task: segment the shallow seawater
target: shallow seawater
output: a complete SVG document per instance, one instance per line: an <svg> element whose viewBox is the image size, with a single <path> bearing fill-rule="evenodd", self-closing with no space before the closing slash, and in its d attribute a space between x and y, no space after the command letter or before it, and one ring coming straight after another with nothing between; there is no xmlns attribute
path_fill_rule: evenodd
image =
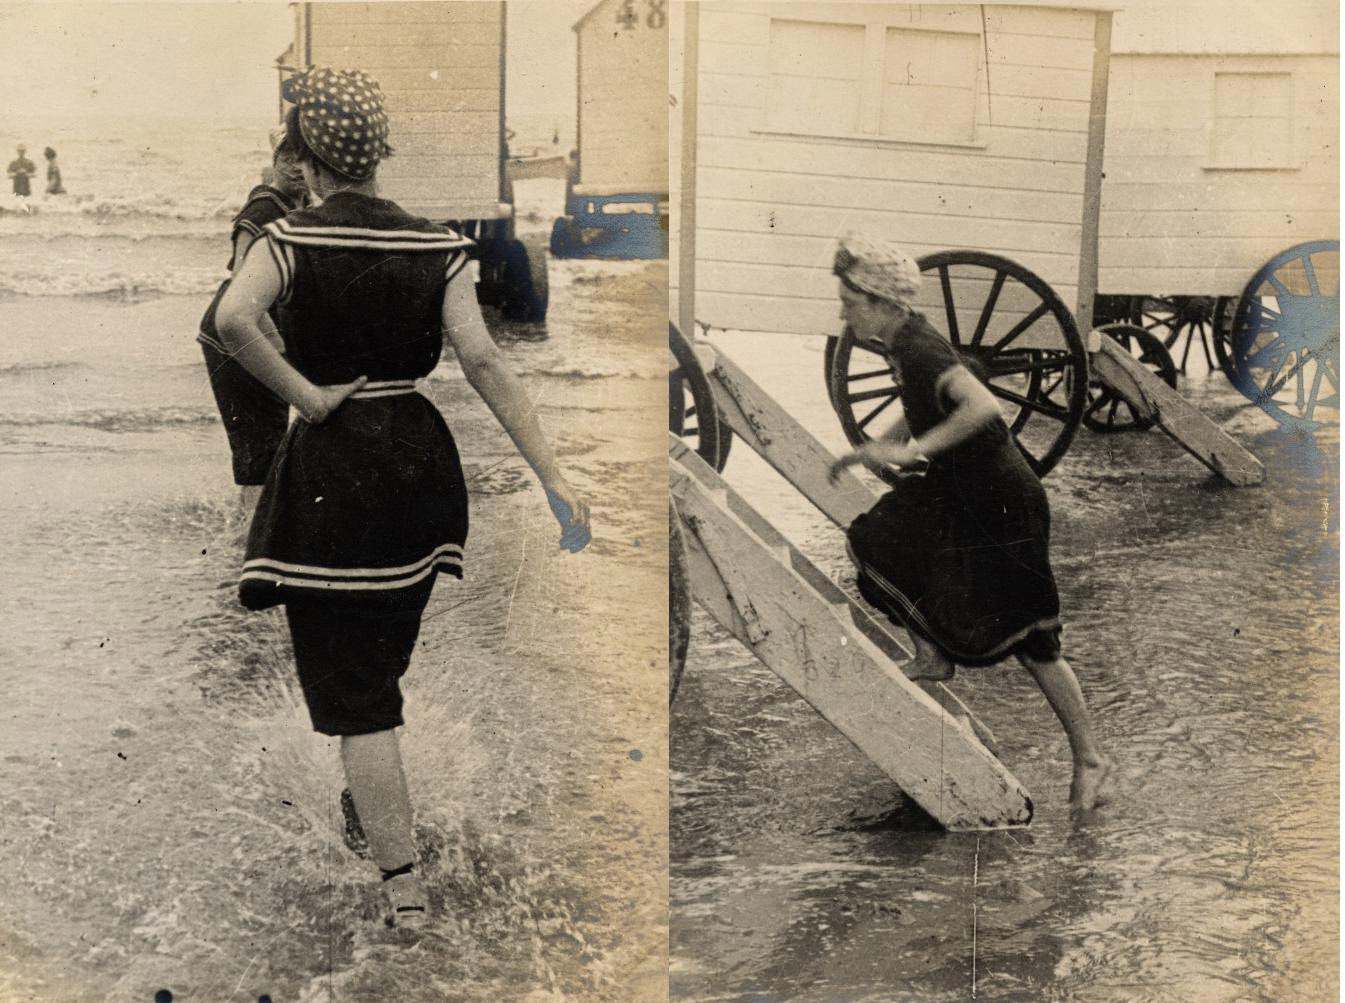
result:
<svg viewBox="0 0 1345 1003"><path fill-rule="evenodd" d="M1197 375L1182 387L1187 396L1255 453L1268 469L1264 486L1224 487L1159 431L1103 436L1082 430L1063 462L1045 481L1053 511L1053 554L1066 622L1065 646L1119 773L1112 803L1077 825L1067 815L1070 755L1062 730L1030 678L1015 666L960 671L951 686L995 732L1004 762L1033 795L1037 813L1030 828L1002 833L946 834L789 689L703 614L697 617L684 683L671 722L672 996L685 1000L820 1001L964 1000L1213 1001L1336 999L1337 993L1338 865L1338 434L1333 427L1307 439L1282 432L1218 376ZM717 342L831 447L844 443L821 384L821 343L720 334ZM744 448L731 456L725 477L835 579L854 588L841 534Z"/></svg>
<svg viewBox="0 0 1345 1003"><path fill-rule="evenodd" d="M193 334L205 299L175 296L130 303L93 298L11 297L0 304L0 507L6 602L0 607L0 659L5 667L5 726L0 731L0 874L6 908L0 923L0 993L5 999L149 1001L163 987L182 1000L321 1000L636 999L663 979L665 933L666 761L662 607L640 600L664 588L664 263L554 262L548 327L495 326L509 361L523 376L566 467L592 501L595 539L587 554L565 555L536 480L449 357L425 385L455 433L473 493L466 582L440 581L407 682L406 754L419 836L440 921L413 947L380 924L378 874L341 844L338 796L343 784L334 746L311 731L295 684L282 614L245 614L235 602L240 526L224 440Z"/></svg>

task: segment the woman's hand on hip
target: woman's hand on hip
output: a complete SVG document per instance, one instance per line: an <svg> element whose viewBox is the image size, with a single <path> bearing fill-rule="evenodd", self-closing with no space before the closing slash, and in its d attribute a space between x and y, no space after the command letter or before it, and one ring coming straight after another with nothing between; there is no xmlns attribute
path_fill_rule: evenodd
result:
<svg viewBox="0 0 1345 1003"><path fill-rule="evenodd" d="M552 511L562 528L560 546L570 552L576 553L583 549L591 540L589 505L566 481L560 479L545 487L548 501Z"/></svg>
<svg viewBox="0 0 1345 1003"><path fill-rule="evenodd" d="M363 387L368 381L368 376L362 376L349 383L314 387L312 394L308 396L300 410L305 420L312 424L320 424L327 418L351 395Z"/></svg>

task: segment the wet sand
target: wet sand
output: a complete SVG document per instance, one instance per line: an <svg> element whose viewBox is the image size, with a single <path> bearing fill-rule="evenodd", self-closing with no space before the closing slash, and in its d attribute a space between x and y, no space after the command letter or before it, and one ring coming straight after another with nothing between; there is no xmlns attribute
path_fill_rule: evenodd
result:
<svg viewBox="0 0 1345 1003"><path fill-rule="evenodd" d="M663 605L646 601L665 589L663 264L556 263L549 330L501 325L496 334L527 385L574 481L592 500L595 541L584 555L565 555L536 481L450 359L426 387L454 431L471 484L472 520L464 582L440 581L408 679L405 748L421 846L439 918L423 941L410 949L380 924L378 873L345 850L339 835L341 775L334 746L310 731L293 676L281 615L242 613L234 597L240 555L226 447L192 335L204 301L194 296L130 304L72 297L0 300L0 324L10 333L0 355L0 514L7 527L0 549L9 588L0 621L0 655L10 670L0 748L0 878L7 910L0 920L0 996L7 1000L144 1002L165 987L179 999L370 1000L582 999L624 1001L662 998L666 953L666 696Z"/></svg>
<svg viewBox="0 0 1345 1003"><path fill-rule="evenodd" d="M1158 431L1104 437L1084 430L1045 484L1053 506L1053 554L1066 622L1064 644L1119 770L1115 802L1076 827L1068 816L1069 751L1060 727L1030 678L1014 666L960 671L951 685L998 735L1002 759L1033 795L1037 813L1029 830L947 835L734 639L698 613L682 688L671 719L671 986L676 1000L884 1003L894 1000L1280 1001L1337 998L1339 450L1335 428L1305 439L1283 433L1217 375L1192 377L1183 392L1266 463L1268 481L1257 489L1226 488ZM845 444L822 382L822 341L719 333L713 339L835 452ZM854 591L841 534L739 442L724 476L835 579Z"/></svg>

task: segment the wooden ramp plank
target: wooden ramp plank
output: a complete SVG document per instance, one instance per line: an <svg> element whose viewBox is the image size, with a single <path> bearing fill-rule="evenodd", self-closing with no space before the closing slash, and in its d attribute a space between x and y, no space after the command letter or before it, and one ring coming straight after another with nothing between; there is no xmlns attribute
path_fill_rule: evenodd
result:
<svg viewBox="0 0 1345 1003"><path fill-rule="evenodd" d="M1260 461L1194 406L1135 359L1125 349L1110 338L1095 334L1091 335L1091 369L1094 375L1139 412L1154 419L1160 428L1202 464L1230 483L1239 486L1255 485L1264 482L1265 472Z"/></svg>
<svg viewBox="0 0 1345 1003"><path fill-rule="evenodd" d="M791 548L787 562L730 509L728 486L695 454L685 449L669 463L670 489L684 534L691 587L696 600L943 826L960 830L1023 826L1031 820L1032 802L1024 788L966 727L896 668L888 654L825 592L819 592L794 564L804 558Z"/></svg>
<svg viewBox="0 0 1345 1003"><path fill-rule="evenodd" d="M876 616L849 595L800 551L722 479L716 476L711 479L701 479L702 486L739 519L786 565L796 572L828 603L904 671L914 654L906 639L885 619ZM998 743L991 729L972 713L968 706L942 682L931 680L914 680L920 687L956 718L964 718L982 743L993 753L998 754ZM708 463L693 464L683 458L697 455L685 442L669 433L669 455L685 465L693 477L710 470Z"/></svg>
<svg viewBox="0 0 1345 1003"><path fill-rule="evenodd" d="M838 526L847 527L877 501L875 494L851 471L843 471L834 485L828 480L828 470L835 457L723 352L703 341L694 344L697 356L710 381L721 416L741 439L792 484L813 504Z"/></svg>

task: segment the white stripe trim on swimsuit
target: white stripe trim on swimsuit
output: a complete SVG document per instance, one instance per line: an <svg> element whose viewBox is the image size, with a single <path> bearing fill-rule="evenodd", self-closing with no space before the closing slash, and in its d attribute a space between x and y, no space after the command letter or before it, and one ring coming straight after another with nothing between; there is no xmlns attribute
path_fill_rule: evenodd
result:
<svg viewBox="0 0 1345 1003"><path fill-rule="evenodd" d="M956 661L959 657L974 661L1000 657L1008 653L1009 649L1037 630L1053 630L1062 626L1060 617L1042 619L1021 629L1002 642L983 654L972 655L954 650L941 641L935 643ZM937 636L927 620L911 601L887 579L871 567L859 561L860 570L884 592L898 602L912 620L919 626L926 637L931 639Z"/></svg>
<svg viewBox="0 0 1345 1003"><path fill-rule="evenodd" d="M273 569L278 572L291 572L297 574L336 578L369 578L392 577L414 573L427 565L449 558L460 560L462 556L462 546L457 544L442 544L423 559L402 566L379 568L336 568L284 562L263 557L251 559L245 563L243 577L248 577L255 571Z"/></svg>
<svg viewBox="0 0 1345 1003"><path fill-rule="evenodd" d="M319 578L304 578L261 571L245 571L241 577L245 580L267 581L280 585L319 589L374 591L372 590L389 590L407 587L418 583L437 570L447 570L461 574L460 562L449 560L445 557L437 560L419 572L409 576L384 581L346 580Z"/></svg>
<svg viewBox="0 0 1345 1003"><path fill-rule="evenodd" d="M315 227L299 227L280 219L268 224L265 229L282 242L309 246L338 246L380 249L421 250L464 250L473 246L475 242L452 231L444 233L404 230L384 230L350 227L319 226Z"/></svg>
<svg viewBox="0 0 1345 1003"><path fill-rule="evenodd" d="M418 393L415 380L370 381L360 389L351 394L351 399L366 399Z"/></svg>

